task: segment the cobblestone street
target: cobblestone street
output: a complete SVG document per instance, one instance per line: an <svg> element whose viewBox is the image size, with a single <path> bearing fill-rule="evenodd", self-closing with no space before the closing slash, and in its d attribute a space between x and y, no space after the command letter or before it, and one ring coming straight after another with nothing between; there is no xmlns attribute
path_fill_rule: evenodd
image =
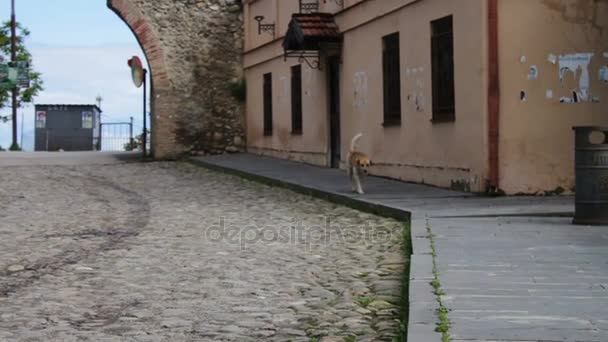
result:
<svg viewBox="0 0 608 342"><path fill-rule="evenodd" d="M402 223L353 210L284 190L273 188L180 163L121 163L112 165L6 166L0 174L0 341L356 341L391 340L397 334L402 273L404 269L401 241Z"/></svg>

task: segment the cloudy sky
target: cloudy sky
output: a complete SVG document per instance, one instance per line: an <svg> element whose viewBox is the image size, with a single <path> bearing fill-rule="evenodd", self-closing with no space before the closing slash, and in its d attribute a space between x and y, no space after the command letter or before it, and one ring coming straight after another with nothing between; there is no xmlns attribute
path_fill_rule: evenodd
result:
<svg viewBox="0 0 608 342"><path fill-rule="evenodd" d="M134 87L131 82L130 73L126 62L133 55L144 56L133 34L122 20L106 7L106 0L16 0L17 20L31 31L31 35L26 44L33 55L35 69L42 73L45 89L34 101L39 104L95 104L96 95L102 95L102 122L128 121L129 116L135 116L135 129L140 130L142 113L141 90ZM25 118L25 133L24 144L26 148L33 144L34 110L33 106L20 109L19 120L23 111ZM11 124L0 124L0 146L7 147L11 140ZM5 21L10 20L10 0L0 0L0 20ZM3 108L1 114L10 114L10 108Z"/></svg>

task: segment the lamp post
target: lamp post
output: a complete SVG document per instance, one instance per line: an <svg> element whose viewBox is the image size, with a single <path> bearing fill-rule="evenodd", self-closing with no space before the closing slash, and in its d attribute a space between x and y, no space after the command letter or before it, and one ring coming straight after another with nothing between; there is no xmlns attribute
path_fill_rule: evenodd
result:
<svg viewBox="0 0 608 342"><path fill-rule="evenodd" d="M17 49L16 24L15 4L15 0L11 0L11 62L14 63L16 62ZM18 89L16 85L12 90L12 147L17 147L17 101Z"/></svg>
<svg viewBox="0 0 608 342"><path fill-rule="evenodd" d="M143 134L142 138L143 150L144 157L148 156L147 155L147 100L147 92L146 88L147 80L147 69L144 68L143 71Z"/></svg>

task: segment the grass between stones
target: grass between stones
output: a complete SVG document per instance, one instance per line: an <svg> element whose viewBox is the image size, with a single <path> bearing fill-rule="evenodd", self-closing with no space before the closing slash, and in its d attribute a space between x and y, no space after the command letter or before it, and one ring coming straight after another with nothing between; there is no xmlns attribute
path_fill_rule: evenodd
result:
<svg viewBox="0 0 608 342"><path fill-rule="evenodd" d="M450 342L451 338L449 333L450 327L450 322L448 316L449 310L443 303L441 297L445 294L442 289L441 284L439 280L439 273L436 261L437 257L436 249L435 244L435 237L431 230L430 224L427 221L427 227L428 237L430 241L431 250L433 262L433 268L432 272L434 277L430 284L432 285L436 299L439 305L438 315L439 321L436 327L436 332L442 333L442 342Z"/></svg>
<svg viewBox="0 0 608 342"><path fill-rule="evenodd" d="M411 221L408 221L403 224L402 237L402 249L405 260L405 265L402 276L401 299L400 329L398 337L400 341L407 341L409 314L409 290L410 268L412 251L411 228Z"/></svg>

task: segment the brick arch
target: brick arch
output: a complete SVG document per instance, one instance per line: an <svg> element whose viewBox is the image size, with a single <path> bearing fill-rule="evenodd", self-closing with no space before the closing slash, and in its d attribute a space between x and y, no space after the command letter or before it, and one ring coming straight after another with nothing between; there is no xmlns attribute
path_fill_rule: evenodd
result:
<svg viewBox="0 0 608 342"><path fill-rule="evenodd" d="M160 40L152 26L140 9L133 2L133 0L107 0L107 6L121 18L131 30L135 36L143 52L148 63L151 83L150 86L151 94L150 99L152 127L151 131L152 137L152 150L155 155L160 155L167 154L163 151L157 151L156 141L159 134L162 134L157 127L160 116L158 110L164 107L162 102L171 91L171 83L168 74L166 60L161 47ZM125 67L126 65L126 59L131 56L125 56Z"/></svg>
<svg viewBox="0 0 608 342"><path fill-rule="evenodd" d="M170 86L165 59L160 44L160 40L154 30L141 11L133 4L132 0L108 0L107 5L113 11L125 22L132 31L146 56L150 70L153 76L152 81L156 90L169 90Z"/></svg>

